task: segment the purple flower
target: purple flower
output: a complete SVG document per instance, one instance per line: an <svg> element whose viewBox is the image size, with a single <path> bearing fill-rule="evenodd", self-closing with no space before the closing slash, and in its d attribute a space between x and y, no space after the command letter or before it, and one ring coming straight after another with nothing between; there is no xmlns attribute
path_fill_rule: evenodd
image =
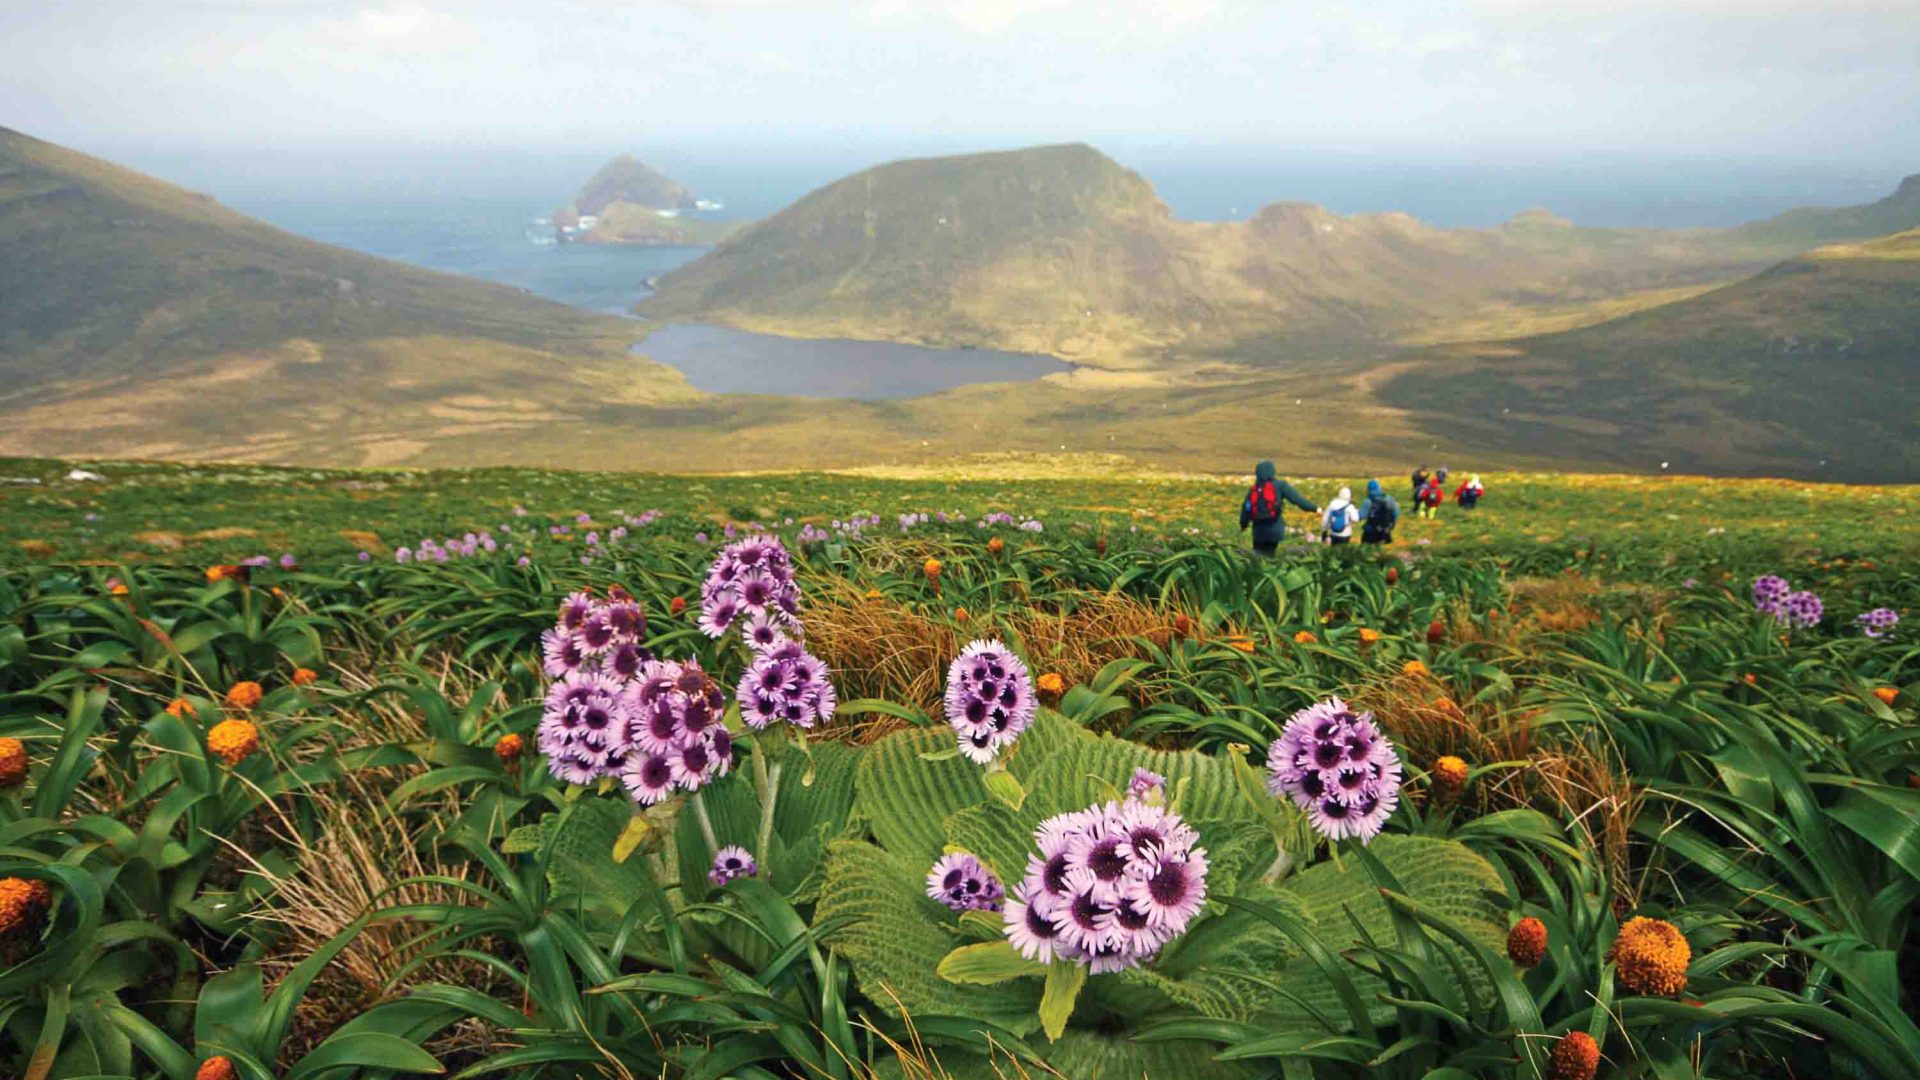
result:
<svg viewBox="0 0 1920 1080"><path fill-rule="evenodd" d="M524 567L530 566L531 560L529 556L523 555L516 560L517 566Z"/></svg>
<svg viewBox="0 0 1920 1080"><path fill-rule="evenodd" d="M755 730L762 730L774 722L785 721L803 729L810 729L817 723L831 720L837 705L837 696L831 683L827 666L797 643L785 642L758 656L742 676L735 693L743 720Z"/></svg>
<svg viewBox="0 0 1920 1080"><path fill-rule="evenodd" d="M295 568L297 564L295 557L292 553L283 553L279 559L279 564L282 569L290 570Z"/></svg>
<svg viewBox="0 0 1920 1080"><path fill-rule="evenodd" d="M538 749L547 756L550 772L567 783L582 783L617 772L624 761L630 740L631 707L623 685L618 679L591 671L577 669L562 676L549 687L536 733Z"/></svg>
<svg viewBox="0 0 1920 1080"><path fill-rule="evenodd" d="M708 534L703 531L694 533L694 539L697 544L706 545L709 541Z"/></svg>
<svg viewBox="0 0 1920 1080"><path fill-rule="evenodd" d="M708 878L715 887L720 887L735 879L756 876L758 869L757 864L751 853L744 848L736 845L730 845L720 849L716 854Z"/></svg>
<svg viewBox="0 0 1920 1080"><path fill-rule="evenodd" d="M1855 620L1861 627L1868 638L1879 638L1889 634L1900 621L1899 615L1893 609L1882 607L1864 613Z"/></svg>
<svg viewBox="0 0 1920 1080"><path fill-rule="evenodd" d="M1159 774L1143 767L1136 767L1132 775L1128 789L1128 796L1133 799L1144 801L1152 801L1156 799L1164 799L1165 778Z"/></svg>
<svg viewBox="0 0 1920 1080"><path fill-rule="evenodd" d="M1037 706L1028 669L1004 644L996 640L978 640L967 645L949 667L944 707L950 724L955 728L962 753L978 764L991 763L1005 747L1012 744L1032 720Z"/></svg>
<svg viewBox="0 0 1920 1080"><path fill-rule="evenodd" d="M413 557L413 553L407 546L401 546L395 550L394 555L395 563L404 564L412 561Z"/></svg>
<svg viewBox="0 0 1920 1080"><path fill-rule="evenodd" d="M1760 613L1780 617L1784 611L1784 604L1792 588L1785 579L1775 575L1764 575L1754 580L1752 587L1752 595L1756 610Z"/></svg>
<svg viewBox="0 0 1920 1080"><path fill-rule="evenodd" d="M370 553L364 550L358 552L356 557L359 562L365 563L369 562L371 558Z"/></svg>
<svg viewBox="0 0 1920 1080"><path fill-rule="evenodd" d="M1331 840L1357 836L1364 844L1377 835L1396 806L1402 779L1402 765L1390 740L1375 726L1370 713L1355 714L1337 697L1296 712L1268 750L1269 790L1273 795L1290 797L1306 813L1315 829Z"/></svg>
<svg viewBox="0 0 1920 1080"><path fill-rule="evenodd" d="M1820 597L1811 591L1801 590L1789 594L1783 602L1783 612L1777 617L1797 628L1807 628L1817 625L1824 617L1824 606Z"/></svg>
<svg viewBox="0 0 1920 1080"><path fill-rule="evenodd" d="M1094 973L1119 971L1153 959L1164 945L1182 933L1205 904L1209 864L1206 851L1196 846L1198 836L1176 813L1130 798L1047 819L1034 832L1039 854L1029 858L1028 873L1003 906L1004 936L1023 956L1046 964L1062 958L1088 967Z"/></svg>
<svg viewBox="0 0 1920 1080"><path fill-rule="evenodd" d="M959 852L946 855L934 863L926 878L926 894L956 912L972 910L999 911L1004 899L1004 888L997 878L971 853Z"/></svg>

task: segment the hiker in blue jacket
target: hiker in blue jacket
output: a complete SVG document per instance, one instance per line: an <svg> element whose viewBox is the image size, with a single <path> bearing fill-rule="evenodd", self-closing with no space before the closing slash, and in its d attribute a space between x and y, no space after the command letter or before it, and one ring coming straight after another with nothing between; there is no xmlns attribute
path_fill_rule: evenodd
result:
<svg viewBox="0 0 1920 1080"><path fill-rule="evenodd" d="M1278 479L1274 464L1270 461L1262 461L1257 465L1254 482L1243 502L1240 524L1243 530L1252 527L1253 552L1264 557L1272 557L1285 534L1282 518L1282 501L1289 502L1305 512L1319 513L1319 507L1305 498L1288 482Z"/></svg>
<svg viewBox="0 0 1920 1080"><path fill-rule="evenodd" d="M1359 509L1362 544L1388 544L1392 542L1392 534L1398 520L1399 512L1396 500L1385 492L1378 479L1370 479L1367 488L1367 502Z"/></svg>

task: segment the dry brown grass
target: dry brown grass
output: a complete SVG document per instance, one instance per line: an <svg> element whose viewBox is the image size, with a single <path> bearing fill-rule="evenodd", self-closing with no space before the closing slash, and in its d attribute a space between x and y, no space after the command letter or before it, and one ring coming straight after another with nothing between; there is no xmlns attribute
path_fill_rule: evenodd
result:
<svg viewBox="0 0 1920 1080"><path fill-rule="evenodd" d="M1430 771L1438 757L1450 755L1463 759L1471 768L1499 762L1528 760L1535 752L1530 712L1510 712L1481 702L1458 703L1447 686L1426 674L1396 673L1382 681L1362 687L1351 696L1354 707L1371 711L1382 722L1409 766ZM1523 770L1503 770L1478 779L1463 798L1481 812L1526 804L1528 793Z"/></svg>
<svg viewBox="0 0 1920 1080"><path fill-rule="evenodd" d="M1643 806L1644 795L1633 783L1624 766L1605 747L1562 747L1538 754L1532 774L1533 783L1557 804L1560 820L1571 823L1571 830L1587 839L1583 847L1599 853L1617 905L1633 906L1638 901L1629 848L1630 830Z"/></svg>
<svg viewBox="0 0 1920 1080"><path fill-rule="evenodd" d="M1112 660L1142 655L1138 638L1163 646L1171 639L1179 612L1158 608L1129 596L1099 592L1070 593L1067 607L1048 609L1024 607L998 612L971 612L962 624L944 610L937 618L885 598L874 598L848 584L816 592L809 602L806 619L808 647L831 666L841 699L882 698L938 715L947 666L968 639L998 634L1018 644L1036 675L1046 672L1059 673L1068 687L1089 681ZM864 742L899 726L901 721L871 715L832 729L835 736Z"/></svg>

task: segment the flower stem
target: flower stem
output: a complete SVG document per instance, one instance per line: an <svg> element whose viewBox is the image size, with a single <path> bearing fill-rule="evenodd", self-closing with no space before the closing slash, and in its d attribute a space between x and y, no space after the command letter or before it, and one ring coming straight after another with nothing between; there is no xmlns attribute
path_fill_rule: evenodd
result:
<svg viewBox="0 0 1920 1080"><path fill-rule="evenodd" d="M784 761L774 762L770 768L764 762L764 754L755 753L756 780L761 802L761 814L756 845L756 855L760 868L760 877L763 882L771 883L771 854L770 850L778 792Z"/></svg>
<svg viewBox="0 0 1920 1080"><path fill-rule="evenodd" d="M689 799L704 838L708 846L708 857L710 861L719 851L719 845L709 816L704 804L703 792L695 791Z"/></svg>

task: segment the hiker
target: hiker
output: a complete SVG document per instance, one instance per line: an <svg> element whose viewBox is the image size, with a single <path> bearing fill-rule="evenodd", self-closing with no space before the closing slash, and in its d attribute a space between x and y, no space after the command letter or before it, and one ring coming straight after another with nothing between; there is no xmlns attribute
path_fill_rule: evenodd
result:
<svg viewBox="0 0 1920 1080"><path fill-rule="evenodd" d="M1350 488L1342 486L1335 497L1321 512L1322 529L1321 534L1324 542L1334 545L1349 544L1353 539L1354 527L1359 516L1359 509L1353 504Z"/></svg>
<svg viewBox="0 0 1920 1080"><path fill-rule="evenodd" d="M1412 474L1412 500L1418 510L1422 494L1430 475L1428 465L1422 464Z"/></svg>
<svg viewBox="0 0 1920 1080"><path fill-rule="evenodd" d="M1434 475L1429 477L1417 496L1417 515L1429 519L1437 518L1437 510L1446 497L1438 476Z"/></svg>
<svg viewBox="0 0 1920 1080"><path fill-rule="evenodd" d="M1462 509L1468 511L1474 510L1479 499L1484 493L1484 488L1477 474L1473 474L1455 491L1455 499Z"/></svg>
<svg viewBox="0 0 1920 1080"><path fill-rule="evenodd" d="M1444 491L1447 484L1450 473L1447 466L1443 464L1435 471L1434 476Z"/></svg>
<svg viewBox="0 0 1920 1080"><path fill-rule="evenodd" d="M1242 530L1252 527L1253 552L1264 557L1273 557L1285 534L1281 502L1286 501L1305 511L1317 513L1320 508L1306 499L1289 483L1279 479L1272 461L1262 461L1257 465L1254 482L1244 501L1240 518Z"/></svg>
<svg viewBox="0 0 1920 1080"><path fill-rule="evenodd" d="M1386 493L1378 479L1369 479L1367 490L1368 501L1361 509L1361 541L1363 545L1392 543L1392 532L1397 524L1399 511L1396 501Z"/></svg>

